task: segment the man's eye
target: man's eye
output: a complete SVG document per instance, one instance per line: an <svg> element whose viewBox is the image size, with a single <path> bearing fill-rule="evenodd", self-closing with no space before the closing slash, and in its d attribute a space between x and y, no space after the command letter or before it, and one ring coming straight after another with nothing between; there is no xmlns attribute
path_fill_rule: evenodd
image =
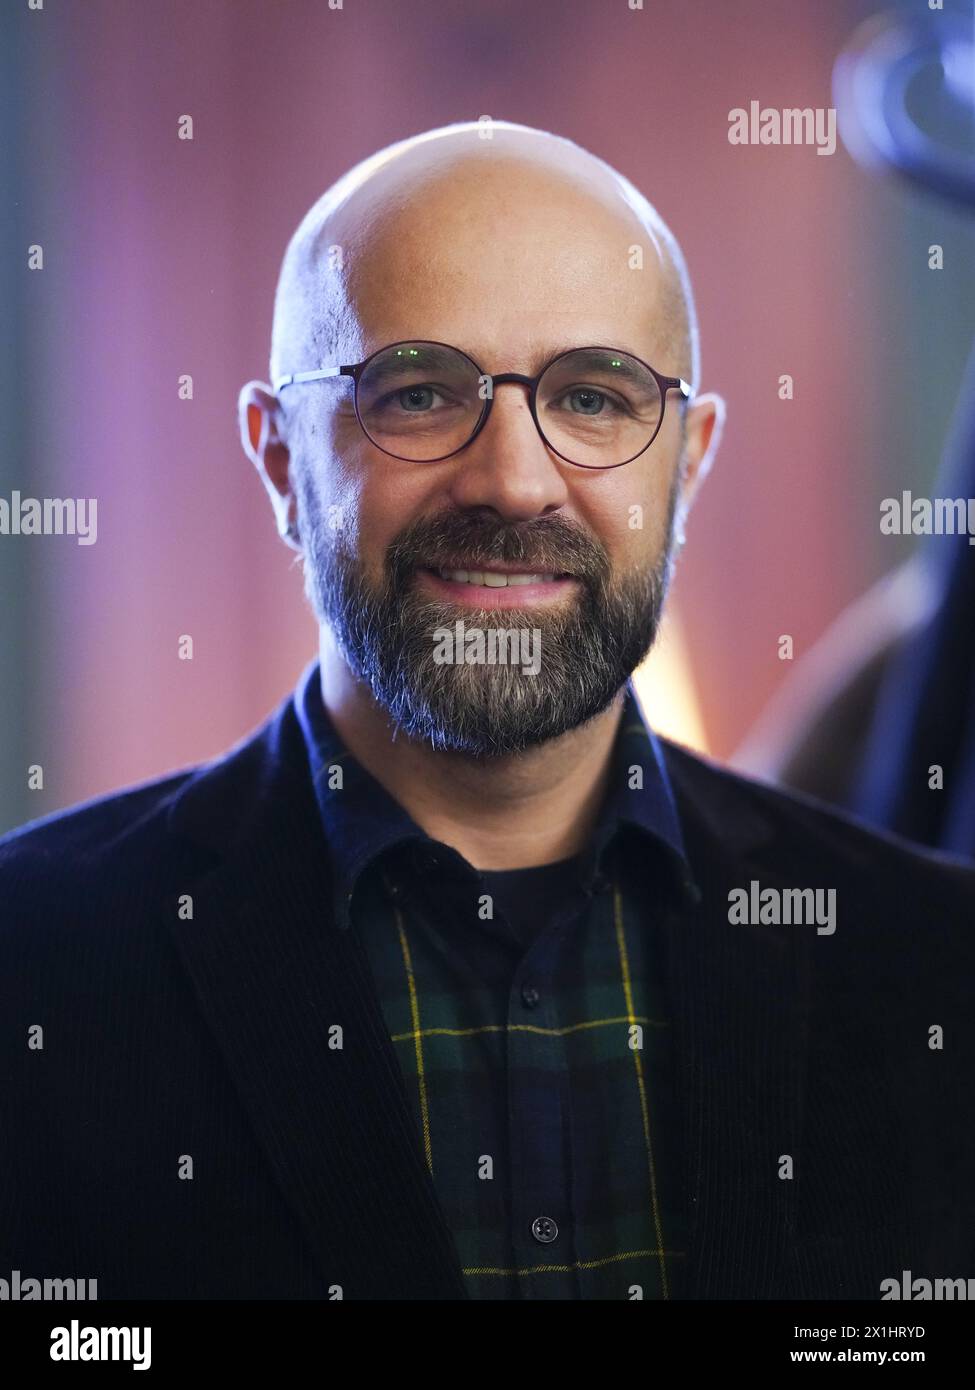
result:
<svg viewBox="0 0 975 1390"><path fill-rule="evenodd" d="M376 401L372 407L373 411L400 411L413 414L428 413L437 408L454 403L438 389L430 385L418 384L390 392Z"/></svg>
<svg viewBox="0 0 975 1390"><path fill-rule="evenodd" d="M562 393L560 397L551 403L562 409L567 409L573 413L585 416L593 416L617 414L621 412L621 405L615 398L607 393L591 387L576 387Z"/></svg>
<svg viewBox="0 0 975 1390"><path fill-rule="evenodd" d="M424 411L431 408L436 394L430 387L422 386L416 386L405 389L399 393L399 402L405 410L414 411Z"/></svg>

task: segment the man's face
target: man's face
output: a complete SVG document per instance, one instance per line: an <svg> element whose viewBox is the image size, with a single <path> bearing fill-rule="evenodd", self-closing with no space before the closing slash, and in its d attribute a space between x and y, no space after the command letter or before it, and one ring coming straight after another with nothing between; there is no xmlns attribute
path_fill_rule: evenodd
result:
<svg viewBox="0 0 975 1390"><path fill-rule="evenodd" d="M576 467L552 454L534 428L525 387L498 385L489 421L473 443L452 458L428 464L396 460L373 445L355 421L350 380L301 387L301 424L289 443L309 598L352 669L406 734L440 749L477 757L513 754L569 731L606 708L654 641L670 570L680 431L678 399L673 393L657 440L632 463L603 471ZM661 359L660 272L649 241L627 217L554 180L523 179L509 170L459 174L380 226L349 272L349 296L358 329L352 361L393 342L424 339L453 344L470 354L485 373L518 372L533 376L551 356L569 347L599 345L623 349L674 376L677 364ZM490 628L519 634L490 659ZM518 571L554 579L502 585L502 577ZM630 247L644 246L644 269L631 269Z"/></svg>

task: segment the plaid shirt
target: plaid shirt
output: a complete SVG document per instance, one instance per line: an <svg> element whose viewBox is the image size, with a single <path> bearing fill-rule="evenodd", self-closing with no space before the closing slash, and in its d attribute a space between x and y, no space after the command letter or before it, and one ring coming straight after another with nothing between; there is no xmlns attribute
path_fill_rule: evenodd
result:
<svg viewBox="0 0 975 1390"><path fill-rule="evenodd" d="M681 1152L677 1143L663 925L680 894L696 895L660 750L629 686L605 801L588 850L563 868L481 874L453 849L429 837L344 748L323 707L317 661L303 673L295 697L332 862L334 929L360 930L416 1120L417 1136L451 1229L470 1297L510 1299L679 1298L686 1245ZM524 904L523 884L532 890L518 930L495 899ZM538 920L524 933L532 903L538 903Z"/></svg>

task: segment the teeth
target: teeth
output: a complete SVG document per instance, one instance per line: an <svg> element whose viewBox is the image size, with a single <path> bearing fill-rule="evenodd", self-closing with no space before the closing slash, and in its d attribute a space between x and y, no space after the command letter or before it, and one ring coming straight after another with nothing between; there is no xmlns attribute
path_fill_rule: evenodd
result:
<svg viewBox="0 0 975 1390"><path fill-rule="evenodd" d="M554 582L555 574L507 574L488 571L439 569L439 575L448 581L474 584L497 588L521 586L536 583Z"/></svg>

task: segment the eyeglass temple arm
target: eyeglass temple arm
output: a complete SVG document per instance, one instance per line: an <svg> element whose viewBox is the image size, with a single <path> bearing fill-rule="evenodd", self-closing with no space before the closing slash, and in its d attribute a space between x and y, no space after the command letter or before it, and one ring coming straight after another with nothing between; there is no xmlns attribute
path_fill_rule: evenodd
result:
<svg viewBox="0 0 975 1390"><path fill-rule="evenodd" d="M322 368L317 370L290 374L278 378L273 385L276 393L293 384L301 384L307 382L344 375L353 375L355 367L347 365Z"/></svg>

